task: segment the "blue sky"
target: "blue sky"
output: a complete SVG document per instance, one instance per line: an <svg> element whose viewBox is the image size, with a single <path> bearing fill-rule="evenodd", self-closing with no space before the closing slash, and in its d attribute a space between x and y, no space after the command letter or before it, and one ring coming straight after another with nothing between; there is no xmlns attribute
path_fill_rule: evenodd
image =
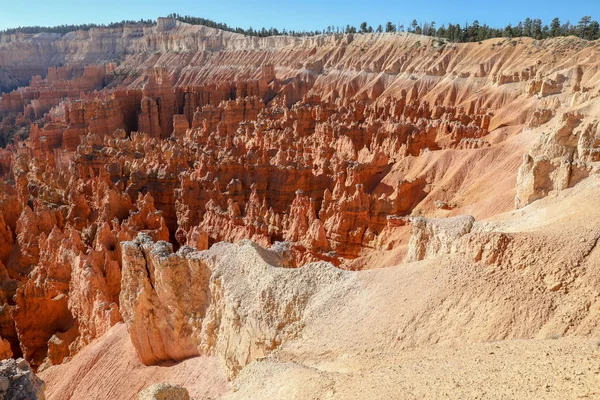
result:
<svg viewBox="0 0 600 400"><path fill-rule="evenodd" d="M389 20L397 24L408 25L413 18L419 21L436 21L438 25L449 22L462 24L476 19L480 22L499 27L510 23L514 24L528 17L541 19L548 24L556 15L564 22L576 23L581 16L589 15L600 21L600 0L511 0L497 1L475 0L429 0L425 1L411 0L345 0L306 0L302 1L266 0L176 0L170 1L158 0L0 0L0 29L29 25L52 25L86 23L104 23L126 19L152 19L174 12L202 17L244 28L275 27L279 29L306 30L322 29L330 25L341 26L348 24L357 26L364 20L374 27Z"/></svg>

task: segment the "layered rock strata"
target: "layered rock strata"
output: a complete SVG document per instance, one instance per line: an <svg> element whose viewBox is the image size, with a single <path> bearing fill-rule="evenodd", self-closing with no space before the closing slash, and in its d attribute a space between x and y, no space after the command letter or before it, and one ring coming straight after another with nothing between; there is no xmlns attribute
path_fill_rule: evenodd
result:
<svg viewBox="0 0 600 400"><path fill-rule="evenodd" d="M379 34L257 38L161 19L156 27L104 29L58 35L13 35L0 37L0 107L0 134L12 143L0 152L0 357L24 357L37 369L65 362L121 320L127 321L135 347L146 364L216 353L225 359L231 377L250 361L264 356L300 330L294 316L304 313L313 291L322 291L331 277L346 276L323 261L344 269L364 269L458 254L490 263L511 258L514 237L504 232L478 232L471 218L441 219L463 214L486 217L529 204L579 184L596 174L598 158L597 99L597 46L569 37L545 41L498 39L472 44L452 44L410 34ZM262 267L228 270L209 255L227 245L219 242L244 243L230 251L243 253ZM257 257L263 251L242 241L249 239L278 253L271 265L306 268L308 279L295 271L273 270ZM235 273L239 288L220 282L219 276ZM191 280L200 291L190 294L176 289ZM241 296L238 291L256 292L258 298ZM249 314L250 322L241 329L239 320ZM277 284L302 300L291 300ZM26 86L8 93L16 82ZM283 306L269 300L276 294Z"/></svg>

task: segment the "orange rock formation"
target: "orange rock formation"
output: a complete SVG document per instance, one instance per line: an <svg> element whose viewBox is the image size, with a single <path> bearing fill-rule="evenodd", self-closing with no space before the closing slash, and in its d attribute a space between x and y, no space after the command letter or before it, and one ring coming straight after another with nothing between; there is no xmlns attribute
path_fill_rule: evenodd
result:
<svg viewBox="0 0 600 400"><path fill-rule="evenodd" d="M312 299L352 278L348 270L359 270L459 256L470 262L503 267L519 265L520 247L526 247L542 258L534 236L523 238L497 224L490 230L483 220L522 207L595 178L600 160L597 72L600 56L597 45L569 37L544 41L500 39L471 44L452 44L410 34L376 34L254 38L161 18L157 27L102 29L47 38L25 35L0 36L0 65L14 77L0 91L20 81L23 86L0 97L1 130L18 123L29 129L29 137L0 150L0 358L22 356L40 371L69 360L124 321L132 343L144 365L197 356L221 356L231 379L252 361L266 357L304 330L304 315L310 316ZM547 284L559 291L570 273L562 270ZM403 344L420 341L408 333L397 334ZM119 64L105 62L109 55L121 55ZM242 257L256 261L253 267L243 267ZM419 343L435 343L432 335ZM295 272L286 269L312 264ZM218 242L242 242L237 247ZM502 339L487 333L480 337Z"/></svg>

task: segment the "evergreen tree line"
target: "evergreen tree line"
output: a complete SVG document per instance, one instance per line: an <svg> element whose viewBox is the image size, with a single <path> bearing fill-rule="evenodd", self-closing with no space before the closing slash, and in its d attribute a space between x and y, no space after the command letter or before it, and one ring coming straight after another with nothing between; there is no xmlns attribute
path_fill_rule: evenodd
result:
<svg viewBox="0 0 600 400"><path fill-rule="evenodd" d="M375 29L364 21L358 28L350 25L343 26L329 26L322 30L310 31L280 31L276 28L246 29L230 26L207 19L173 13L168 16L183 22L194 25L201 25L246 35L262 37L282 35L299 36L309 36L338 33L408 32L446 39L455 42L476 42L488 39L502 37L529 37L540 40L553 37L572 36L577 36L583 39L592 40L600 39L600 24L589 16L584 16L575 26L569 22L561 23L560 18L554 18L549 25L543 24L542 20L528 18L514 26L510 24L503 28L493 28L486 24L482 25L476 20L471 24L450 24L437 27L435 22L419 22L414 19L408 27L401 24L397 25L389 21L384 25L378 25Z"/></svg>
<svg viewBox="0 0 600 400"><path fill-rule="evenodd" d="M241 34L251 36L264 37L284 35L295 36L313 36L325 33L319 30L315 31L289 31L285 29L280 31L275 28L269 28L253 29L252 27L245 29L238 27L231 27L224 23L218 23L209 19L195 17L187 15L183 16L177 13L173 13L166 16L169 18L173 18L185 23L193 25L201 25L222 30Z"/></svg>
<svg viewBox="0 0 600 400"><path fill-rule="evenodd" d="M493 28L486 24L482 25L476 20L471 24L450 24L437 27L435 22L419 22L414 19L408 27L401 24L397 25L389 21L384 25L378 25L375 29L364 21L358 28L350 25L343 26L329 26L322 30L312 31L280 31L275 28L245 29L237 27L233 28L223 23L218 23L212 20L173 13L168 16L193 25L201 25L251 36L263 37L280 35L301 36L309 36L338 33L356 33L407 32L442 38L455 42L476 42L492 38L505 37L529 37L540 40L553 37L572 36L577 36L583 39L592 40L600 39L600 24L589 16L583 16L575 26L569 22L561 23L560 18L554 18L549 25L543 24L542 20L528 18L514 26L510 24L503 28Z"/></svg>
<svg viewBox="0 0 600 400"><path fill-rule="evenodd" d="M411 24L406 30L408 32L447 39L454 42L477 42L488 39L503 37L511 38L520 37L530 37L539 40L556 37L575 36L587 40L595 40L600 39L600 24L589 16L583 16L575 26L568 21L563 24L559 18L554 18L549 25L545 24L539 19L528 18L514 26L510 24L503 28L494 28L485 24L481 26L478 21L462 26L458 24L443 25L436 29L436 22L427 22L420 24L414 19ZM400 25L398 29L389 21L386 27L386 32L404 31L404 26Z"/></svg>
<svg viewBox="0 0 600 400"><path fill-rule="evenodd" d="M595 40L600 39L600 24L589 16L582 17L578 23L574 25L569 22L562 23L559 18L554 18L549 24L545 24L539 19L528 18L514 26L510 24L503 28L495 28L485 24L481 25L477 20L472 23L442 25L438 27L435 22L420 22L413 20L409 26L388 22L384 25L378 25L375 29L365 21L358 27L348 25L344 27L331 25L322 30L310 31L279 30L275 28L245 29L238 27L234 27L208 19L174 13L167 16L192 25L200 25L250 36L265 37L282 35L293 36L310 36L339 33L355 33L407 32L445 39L454 42L477 42L493 38L505 37L509 38L524 37L530 37L538 40L555 37L575 36L588 40ZM37 26L0 30L0 34L12 34L18 32L34 34L44 32L64 34L68 32L79 30L89 30L93 28L113 28L136 24L147 26L156 25L153 20L143 20L136 21L124 21L108 24L63 25L52 27L43 27Z"/></svg>
<svg viewBox="0 0 600 400"><path fill-rule="evenodd" d="M117 28L129 25L136 25L151 26L156 25L156 21L149 19L147 20L141 19L139 21L129 20L123 20L123 21L106 24L91 24L69 25L63 25L50 27L38 26L34 26L20 27L2 30L0 30L0 34L8 34L23 33L27 34L50 33L57 33L63 35L67 33L80 30L84 31L88 31L94 28Z"/></svg>

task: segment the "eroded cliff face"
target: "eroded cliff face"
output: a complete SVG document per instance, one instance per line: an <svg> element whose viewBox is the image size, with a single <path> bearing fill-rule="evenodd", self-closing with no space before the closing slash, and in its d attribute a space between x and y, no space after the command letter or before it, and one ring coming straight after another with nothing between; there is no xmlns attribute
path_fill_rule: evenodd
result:
<svg viewBox="0 0 600 400"><path fill-rule="evenodd" d="M477 44L452 44L410 34L335 35L309 38L278 37L253 38L161 18L157 27L90 30L62 35L17 35L0 37L0 91L18 82L27 85L0 97L0 135L29 132L28 139L16 139L0 153L0 331L2 356L23 356L36 368L59 364L124 320L140 357L147 364L205 354L221 355L232 377L249 362L265 355L299 330L296 317L305 312L313 292L323 291L330 281L345 276L341 269L361 270L458 254L478 262L505 259L517 241L505 232L479 232L475 222L552 195L596 175L600 143L595 113L599 109L596 73L600 59L597 45L570 37L544 41L496 39ZM257 258L261 250L244 242L234 253L251 247L260 268L245 268L243 262L210 255L225 242L237 243L247 239L278 254L270 264L292 269L316 261L302 273L273 271ZM191 282L198 291L188 292L176 289ZM241 316L252 318L243 329L239 326Z"/></svg>
<svg viewBox="0 0 600 400"><path fill-rule="evenodd" d="M523 162L519 170L517 185L518 189L514 204L517 208L522 207L534 201L547 196L552 191L560 191L575 185L597 171L597 163L600 159L600 144L598 136L598 120L590 116L586 118L582 113L572 112L563 114L549 133L544 133L539 137L529 153L524 155Z"/></svg>
<svg viewBox="0 0 600 400"><path fill-rule="evenodd" d="M246 365L276 350L285 341L302 333L302 322L315 299L335 295L334 285L341 285L349 273L337 269L329 263L321 262L307 265L300 269L286 269L281 267L281 256L248 241L243 241L235 245L225 243L217 244L204 253L183 246L176 254L167 242L153 243L149 236L141 234L135 241L123 242L123 274L120 301L122 313L133 343L142 362L148 365L169 360L180 360L199 355L216 355L222 358L228 370L228 376L232 378Z"/></svg>

